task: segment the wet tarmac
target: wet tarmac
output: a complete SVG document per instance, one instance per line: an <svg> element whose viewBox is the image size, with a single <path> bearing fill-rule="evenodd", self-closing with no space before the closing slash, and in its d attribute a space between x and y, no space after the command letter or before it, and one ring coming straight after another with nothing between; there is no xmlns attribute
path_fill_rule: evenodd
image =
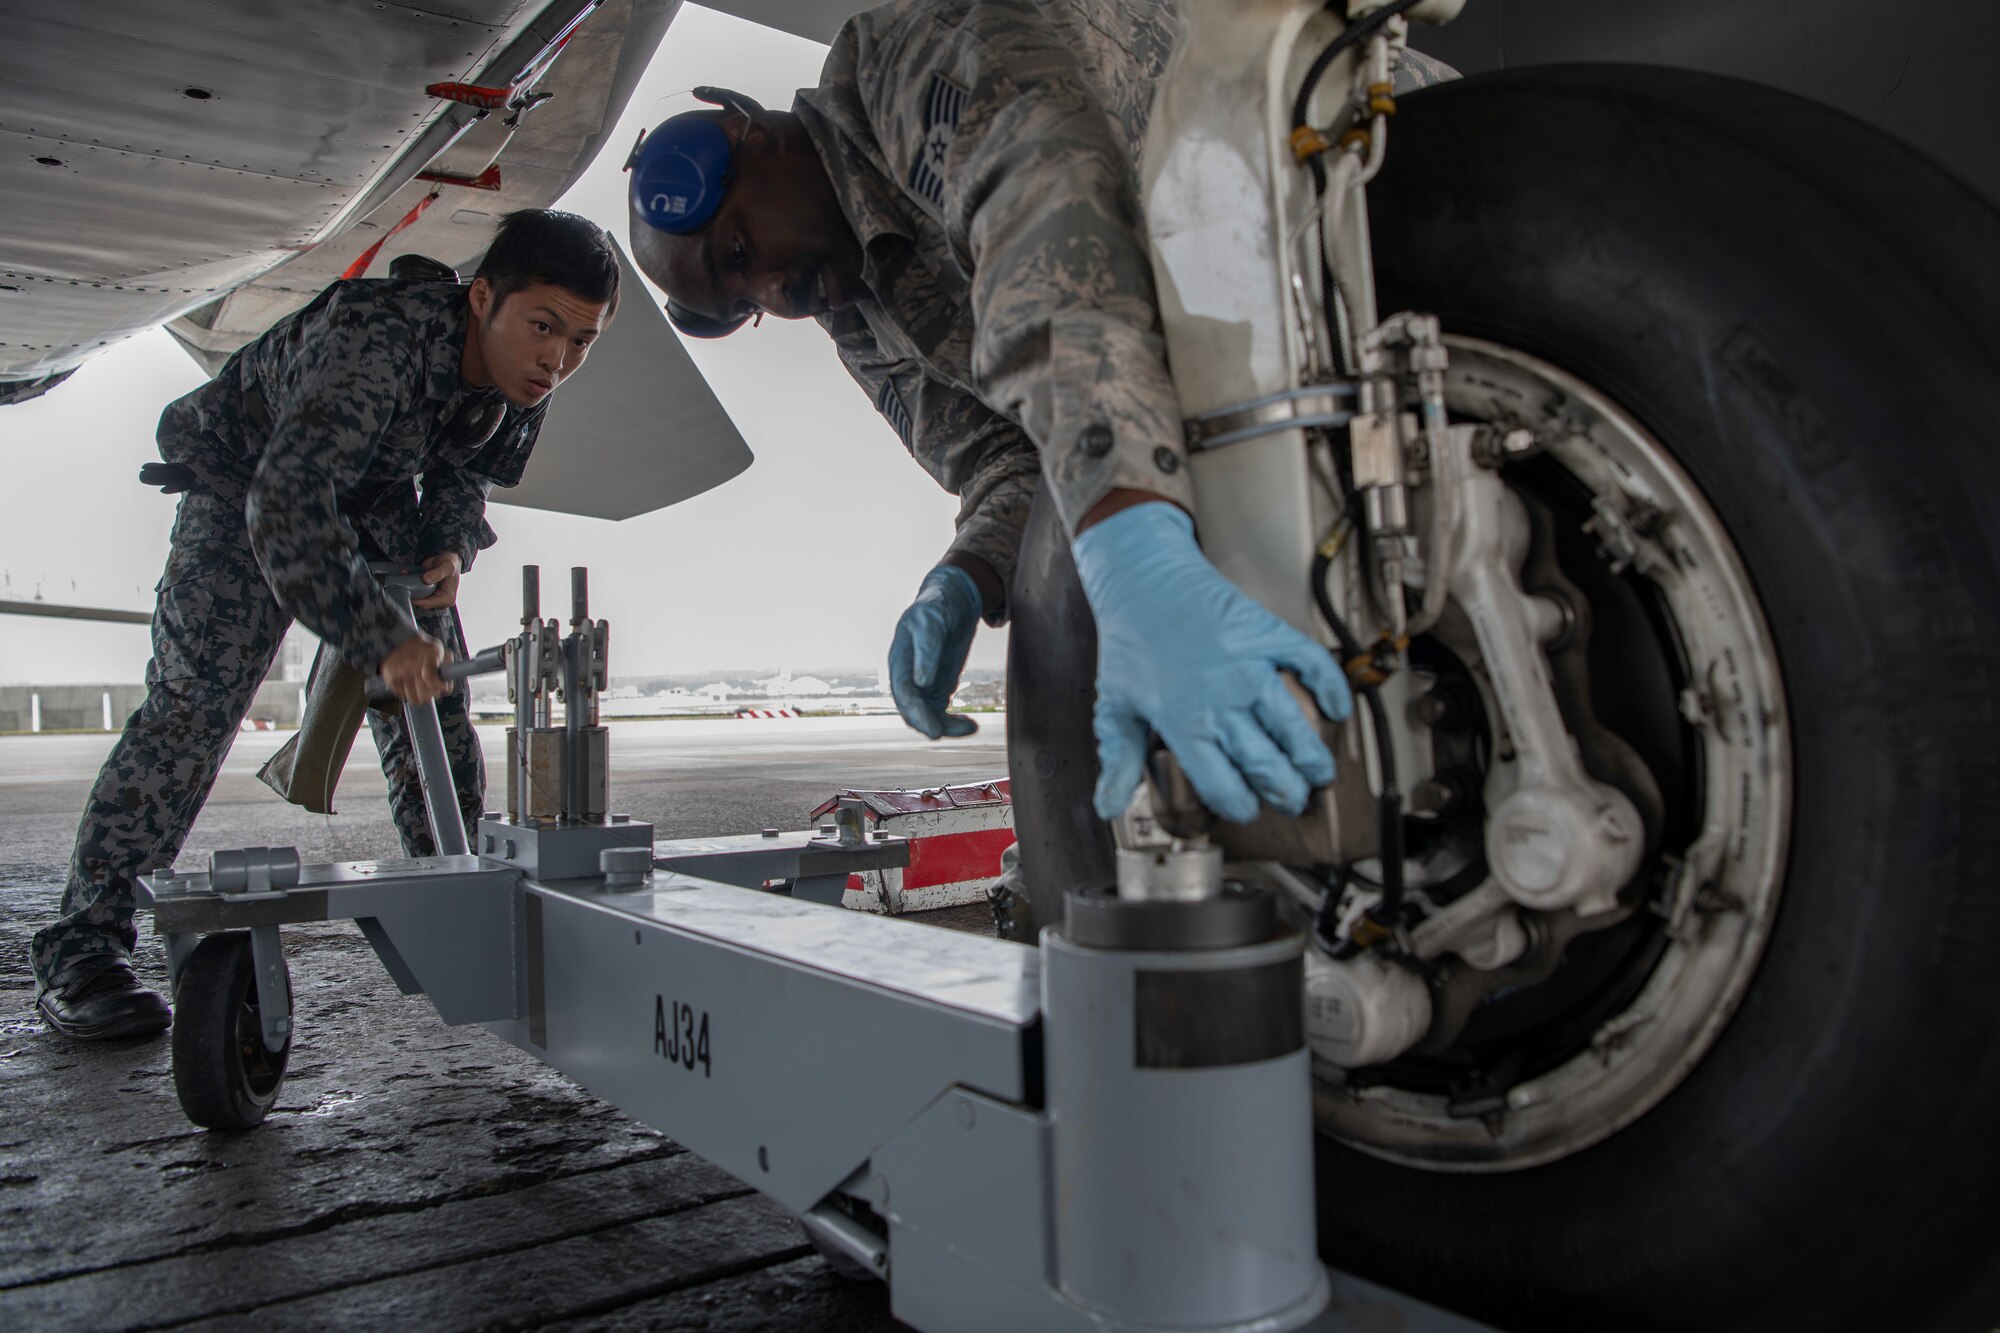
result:
<svg viewBox="0 0 2000 1333"><path fill-rule="evenodd" d="M480 1029L444 1028L426 1000L400 996L351 922L286 929L300 1028L281 1101L261 1129L233 1136L191 1128L174 1099L167 1039L104 1045L69 1043L35 1021L27 938L53 907L81 803L110 740L102 735L0 738L0 1250L0 1329L91 1329L371 1327L894 1330L884 1287L837 1278L810 1249L789 1214ZM620 723L613 734L615 804L674 838L804 826L812 806L843 786L923 786L991 778L1006 771L999 719L971 740L931 745L890 719ZM244 735L179 862L199 868L213 848L296 843L307 861L397 854L371 746L360 740L330 820L282 805L253 776L282 735ZM144 927L136 966L163 989L164 958ZM959 926L981 926L981 907L949 913ZM481 729L488 755L501 752L500 731Z"/></svg>
<svg viewBox="0 0 2000 1333"><path fill-rule="evenodd" d="M813 1330L817 1333L898 1331L883 1285L838 1277L808 1245L793 1218L749 1188L481 1029L444 1027L425 998L401 996L351 921L286 927L298 1031L281 1099L261 1128L240 1135L202 1131L186 1122L175 1099L167 1037L117 1044L71 1043L36 1021L28 938L53 909L82 803L110 736L0 737L0 1330L315 1329ZM973 739L929 744L892 718L614 723L614 805L673 839L805 826L813 806L843 787L919 787L988 779L1005 773L1004 719L991 716ZM253 775L284 735L242 735L177 864L202 869L212 849L296 844L307 862L398 855L370 742L359 739L330 818L282 805ZM1335 1300L1316 1332L1480 1333L1475 1325L1366 1283L1335 1274ZM981 904L913 917L942 927L991 932L989 911ZM136 970L164 991L164 956L143 923ZM500 729L480 729L487 755L505 753Z"/></svg>

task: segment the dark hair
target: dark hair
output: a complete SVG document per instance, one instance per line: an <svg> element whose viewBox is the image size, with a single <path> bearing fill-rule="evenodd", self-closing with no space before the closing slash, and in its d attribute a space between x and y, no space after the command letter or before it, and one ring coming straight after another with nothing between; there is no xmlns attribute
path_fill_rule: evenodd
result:
<svg viewBox="0 0 2000 1333"><path fill-rule="evenodd" d="M489 280L496 308L512 293L538 282L560 286L591 302L607 302L615 314L619 296L620 268L611 237L604 229L577 214L547 209L513 211L501 218L494 240L473 277Z"/></svg>

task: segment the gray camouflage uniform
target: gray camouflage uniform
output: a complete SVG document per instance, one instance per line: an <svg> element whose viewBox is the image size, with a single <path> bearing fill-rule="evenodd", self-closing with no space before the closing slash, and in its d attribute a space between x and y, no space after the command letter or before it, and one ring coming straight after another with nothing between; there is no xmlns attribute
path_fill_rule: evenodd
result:
<svg viewBox="0 0 2000 1333"><path fill-rule="evenodd" d="M863 278L873 298L821 317L845 365L927 471L962 502L952 550L983 557L1007 586L1038 479L1045 476L1067 529L1113 488L1145 489L1191 507L1179 407L1168 372L1139 200L1138 161L1153 89L1180 29L1171 7L1141 0L902 0L851 18L834 41L817 87L800 91L793 108L810 135L864 251ZM1006 619L1005 605L988 609L992 624Z"/></svg>
<svg viewBox="0 0 2000 1333"><path fill-rule="evenodd" d="M166 407L157 432L161 456L190 469L200 481L180 502L153 622L147 698L127 722L86 803L58 919L33 937L33 966L45 987L72 966L129 953L135 942L133 877L172 864L294 616L332 648L369 672L413 631L367 569L370 559L414 564L431 555L456 551L465 566L495 538L483 519L488 487L518 483L546 409L513 410L493 391L465 387L458 373L468 314L466 288L447 282L339 282L231 358L214 380ZM416 857L433 851L412 749L399 711L369 711L404 851ZM461 684L437 703L467 825L477 819L484 793L483 763ZM419 612L419 625L458 654L465 649L452 611Z"/></svg>

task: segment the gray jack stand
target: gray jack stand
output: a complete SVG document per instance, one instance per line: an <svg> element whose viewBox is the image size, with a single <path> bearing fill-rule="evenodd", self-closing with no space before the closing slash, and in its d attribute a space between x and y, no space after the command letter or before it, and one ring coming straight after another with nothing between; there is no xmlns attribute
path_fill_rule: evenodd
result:
<svg viewBox="0 0 2000 1333"><path fill-rule="evenodd" d="M590 807L592 687L601 688L604 626L587 622L579 582L571 636L560 643L530 608L505 654L517 705L512 811L481 820L477 845L427 859L302 866L290 848L215 854L208 874L150 876L142 885L184 990L219 932L250 932L253 956L205 987L237 998L209 1031L176 1032L176 1080L189 1113L202 1123L255 1124L276 1093L268 1062L223 1072L242 1086L202 1090L214 1049L257 1035L282 1068L292 1017L276 932L282 923L354 918L403 992L427 994L446 1024L480 1024L794 1211L833 1262L889 1281L895 1316L923 1330L1289 1330L1315 1322L1330 1301L1329 1275L1316 1258L1309 1080L1300 1001L1301 939L1281 930L1269 897L1232 888L1196 901L1125 901L1110 893L1072 896L1068 921L1032 948L830 907L847 872L907 864L906 843L862 836L857 811L828 830L652 845L649 825L580 813ZM455 811L434 708L411 708L427 795L442 834ZM535 758L554 661L568 706L558 772ZM1403 1328L1470 1328L1449 1316L1402 1306ZM564 797L554 818L536 815L536 800L559 775ZM768 881L790 881L793 895L759 891Z"/></svg>

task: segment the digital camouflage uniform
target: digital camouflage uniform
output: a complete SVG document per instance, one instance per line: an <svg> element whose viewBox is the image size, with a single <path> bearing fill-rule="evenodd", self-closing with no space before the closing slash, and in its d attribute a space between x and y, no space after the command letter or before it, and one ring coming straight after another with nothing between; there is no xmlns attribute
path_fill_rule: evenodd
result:
<svg viewBox="0 0 2000 1333"><path fill-rule="evenodd" d="M83 812L59 919L33 937L33 965L44 986L72 967L127 954L135 943L133 877L173 863L285 633L295 616L334 650L370 673L412 630L367 568L372 559L414 564L431 555L456 551L465 567L495 538L483 519L488 488L518 483L546 408L511 409L495 390L466 388L458 372L468 316L467 289L451 282L340 281L230 359L214 380L165 408L157 431L161 455L199 478L180 503L153 620L147 694L106 761ZM399 711L369 710L405 854L428 855L433 849L412 748ZM467 824L481 811L484 767L461 683L437 703ZM451 611L419 612L423 629L459 654L465 649Z"/></svg>
<svg viewBox="0 0 2000 1333"><path fill-rule="evenodd" d="M901 0L851 18L834 41L817 87L800 91L793 108L810 135L864 251L863 279L873 298L821 316L846 366L928 472L962 502L952 550L980 556L1008 585L1038 477L1046 477L1067 530L1112 488L1144 489L1191 507L1179 406L1168 371L1139 199L1138 162L1154 87L1179 29L1169 6L1135 0ZM993 624L1005 620L1005 606L988 609Z"/></svg>

